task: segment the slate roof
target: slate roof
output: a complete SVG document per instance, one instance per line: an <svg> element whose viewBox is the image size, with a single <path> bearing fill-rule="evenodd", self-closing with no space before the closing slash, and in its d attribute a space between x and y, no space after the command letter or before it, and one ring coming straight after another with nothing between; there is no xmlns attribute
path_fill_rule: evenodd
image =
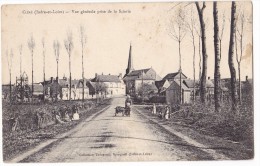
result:
<svg viewBox="0 0 260 166"><path fill-rule="evenodd" d="M163 79L164 80L165 80L168 79L166 80L173 79L174 79L179 73L180 72L176 72L174 73L170 73L166 75ZM182 75L186 78L188 77L182 73Z"/></svg>
<svg viewBox="0 0 260 166"><path fill-rule="evenodd" d="M142 72L147 73L147 71L148 71L152 68L148 68L146 69L134 70L127 75L128 76L137 76L142 74Z"/></svg>
<svg viewBox="0 0 260 166"><path fill-rule="evenodd" d="M121 82L117 75L97 75L94 79L90 80L93 82Z"/></svg>
<svg viewBox="0 0 260 166"><path fill-rule="evenodd" d="M189 88L194 88L193 84L193 80L189 79L185 79L187 80L183 80L183 83ZM199 81L197 80L195 80L195 88L198 87Z"/></svg>
<svg viewBox="0 0 260 166"><path fill-rule="evenodd" d="M173 80L175 81L171 82L171 85L165 90L169 90L172 89L172 88L178 86L179 88L180 84L180 81L178 80ZM182 81L182 89L185 91L190 91L190 90ZM174 89L175 89L176 88L174 88Z"/></svg>
<svg viewBox="0 0 260 166"><path fill-rule="evenodd" d="M186 91L187 91L191 90L182 82L182 89ZM180 81L178 80L174 80L174 84L175 82L179 87L180 85Z"/></svg>
<svg viewBox="0 0 260 166"><path fill-rule="evenodd" d="M145 69L133 70L133 71L127 74L124 78L125 81L132 80L142 80L140 79L149 80L161 80L161 77L160 76L156 74L155 78L149 75L146 75L147 72L153 68L147 68ZM143 75L142 73L143 71Z"/></svg>
<svg viewBox="0 0 260 166"><path fill-rule="evenodd" d="M161 80L159 81L155 81L155 84L158 89L159 89L163 86L166 81L167 80Z"/></svg>
<svg viewBox="0 0 260 166"><path fill-rule="evenodd" d="M185 79L184 81L183 79L183 83L189 88L193 88L193 80L189 79ZM206 80L206 87L209 88L214 88L214 82L211 80ZM198 88L199 86L199 81L197 80L195 80L195 88Z"/></svg>
<svg viewBox="0 0 260 166"><path fill-rule="evenodd" d="M59 79L59 83L62 88L64 88L68 87L69 83L69 80L61 79Z"/></svg>

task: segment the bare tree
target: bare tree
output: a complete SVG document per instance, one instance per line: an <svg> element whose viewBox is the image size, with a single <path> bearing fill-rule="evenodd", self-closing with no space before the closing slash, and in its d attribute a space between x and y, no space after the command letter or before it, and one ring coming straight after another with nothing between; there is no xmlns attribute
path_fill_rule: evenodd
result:
<svg viewBox="0 0 260 166"><path fill-rule="evenodd" d="M20 59L20 76L22 76L22 47L24 46L20 45L19 47Z"/></svg>
<svg viewBox="0 0 260 166"><path fill-rule="evenodd" d="M220 76L220 51L219 46L220 42L219 37L219 31L218 16L218 12L217 1L213 2L213 10L214 28L214 43L215 61L214 79L214 94L215 108L215 112L220 112L221 110L220 101L221 93Z"/></svg>
<svg viewBox="0 0 260 166"><path fill-rule="evenodd" d="M13 51L11 48L10 57L7 49L6 51L6 55L8 66L9 73L10 79L9 86L10 90L9 88L10 97L9 95L10 99L10 103L12 103L12 78L11 80L12 76L12 65L13 55Z"/></svg>
<svg viewBox="0 0 260 166"><path fill-rule="evenodd" d="M84 83L85 85L84 76L84 50L86 43L87 38L85 34L85 27L81 25L80 28L80 39L82 50L82 80L83 84L82 91L82 100L84 103L84 85L85 87Z"/></svg>
<svg viewBox="0 0 260 166"><path fill-rule="evenodd" d="M58 82L59 75L58 77L59 67L59 56L60 48L60 44L58 40L56 40L55 42L54 40L53 46L56 60L57 66L57 76L56 77Z"/></svg>
<svg viewBox="0 0 260 166"><path fill-rule="evenodd" d="M226 19L225 15L225 11L224 13L223 11L221 19L222 19L222 20L221 24L217 23L221 26L221 29L219 29L219 38L218 36L219 40L219 48L220 52L219 50L220 58L221 60L222 52L222 43L223 37L225 26Z"/></svg>
<svg viewBox="0 0 260 166"><path fill-rule="evenodd" d="M199 55L199 81L200 83L201 75L201 60L202 62L201 53L201 30L198 30L195 26L195 30L199 40L199 47L198 51Z"/></svg>
<svg viewBox="0 0 260 166"><path fill-rule="evenodd" d="M202 70L200 82L200 92L201 102L204 103L205 103L206 99L206 86L207 68L207 61L208 57L206 47L206 30L204 18L204 10L206 7L205 1L204 3L203 1L203 5L204 6L200 7L199 2L195 2L197 8L200 24L201 33L202 51L202 59L203 61L202 66Z"/></svg>
<svg viewBox="0 0 260 166"><path fill-rule="evenodd" d="M228 60L230 72L231 78L230 85L231 83L231 91L232 109L234 111L236 111L237 107L236 92L236 72L234 64L234 46L235 42L236 26L236 2L234 1L232 1L231 12L231 16L230 33L230 38L229 47Z"/></svg>
<svg viewBox="0 0 260 166"><path fill-rule="evenodd" d="M246 24L247 21L243 10L242 10L239 15L237 19L237 24L235 36L236 54L236 59L238 66L238 84L238 100L241 105L241 66L242 56L244 49L244 32ZM237 45L238 45L237 42L239 42L240 51L238 54Z"/></svg>
<svg viewBox="0 0 260 166"><path fill-rule="evenodd" d="M219 29L219 38L218 36L219 40L219 51L220 59L221 61L222 53L222 43L223 37L225 26L226 19L225 15L225 11L221 14L223 15L219 18L223 21L219 22L218 23L220 28L221 26L221 29ZM222 102L223 98L223 93L221 81L221 74L220 77L220 84L221 92L220 99Z"/></svg>
<svg viewBox="0 0 260 166"><path fill-rule="evenodd" d="M28 48L30 49L32 58L32 95L33 97L34 89L34 84L33 86L34 82L34 77L33 72L34 74L33 65L33 60L34 54L35 42L33 37L32 34L28 41Z"/></svg>
<svg viewBox="0 0 260 166"><path fill-rule="evenodd" d="M196 21L194 17L194 12L193 7L192 5L190 12L191 10L190 19L187 23L187 27L190 32L191 37L192 41L193 49L193 102L195 102L195 72L196 74L195 65L195 57L196 53L195 40L195 34L196 28L195 30L196 22Z"/></svg>
<svg viewBox="0 0 260 166"><path fill-rule="evenodd" d="M71 78L72 80L71 75L71 52L73 48L72 33L73 32L69 31L67 33L67 39L64 40L64 44L66 49L69 56L69 67L70 77L69 75L70 79L69 96L69 100L71 100L71 86L72 88L71 83Z"/></svg>
<svg viewBox="0 0 260 166"><path fill-rule="evenodd" d="M45 102L45 40L46 39L42 38L43 53L43 99Z"/></svg>
<svg viewBox="0 0 260 166"><path fill-rule="evenodd" d="M179 50L179 66L180 84L180 103L183 103L182 94L182 77L181 79L182 74L181 55L181 43L183 40L186 34L185 20L185 16L186 17L183 9L181 8L183 7L179 7L179 9L178 9L174 19L172 21L171 19L170 35L174 40L178 42Z"/></svg>

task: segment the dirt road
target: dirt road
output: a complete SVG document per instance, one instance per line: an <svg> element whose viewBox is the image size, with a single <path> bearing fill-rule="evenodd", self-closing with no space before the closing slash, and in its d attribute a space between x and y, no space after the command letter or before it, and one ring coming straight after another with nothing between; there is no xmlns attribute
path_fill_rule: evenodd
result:
<svg viewBox="0 0 260 166"><path fill-rule="evenodd" d="M37 152L24 159L22 162L65 162L108 161L144 161L177 160L213 160L214 158L213 152L209 152L189 142L178 134L176 135L166 130L159 125L150 121L140 114L138 111L134 110L131 113L131 117L114 116L115 108L117 106L124 106L124 97L113 98L112 104L106 110L89 120L84 121L83 124L76 127L74 132L64 138L61 138Z"/></svg>

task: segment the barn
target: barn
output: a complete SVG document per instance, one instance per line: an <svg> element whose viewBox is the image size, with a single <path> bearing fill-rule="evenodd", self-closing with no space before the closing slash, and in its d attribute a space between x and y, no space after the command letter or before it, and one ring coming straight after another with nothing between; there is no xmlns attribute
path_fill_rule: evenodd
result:
<svg viewBox="0 0 260 166"><path fill-rule="evenodd" d="M166 90L166 100L167 104L171 104L169 105L176 104L181 104L180 99L180 84L179 80L174 80L174 82L173 80L171 84ZM190 93L191 93L189 88L182 82L182 103L190 103Z"/></svg>

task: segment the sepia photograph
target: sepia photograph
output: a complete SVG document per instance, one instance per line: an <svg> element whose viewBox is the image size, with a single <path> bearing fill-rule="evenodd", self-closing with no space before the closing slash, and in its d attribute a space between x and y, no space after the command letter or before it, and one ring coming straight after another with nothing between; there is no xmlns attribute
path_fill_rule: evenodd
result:
<svg viewBox="0 0 260 166"><path fill-rule="evenodd" d="M1 4L1 40L2 146L2 158L4 163L65 163L88 162L123 162L156 161L216 161L253 160L255 156L254 93L253 49L253 2L246 1L194 1L148 2L53 3Z"/></svg>

